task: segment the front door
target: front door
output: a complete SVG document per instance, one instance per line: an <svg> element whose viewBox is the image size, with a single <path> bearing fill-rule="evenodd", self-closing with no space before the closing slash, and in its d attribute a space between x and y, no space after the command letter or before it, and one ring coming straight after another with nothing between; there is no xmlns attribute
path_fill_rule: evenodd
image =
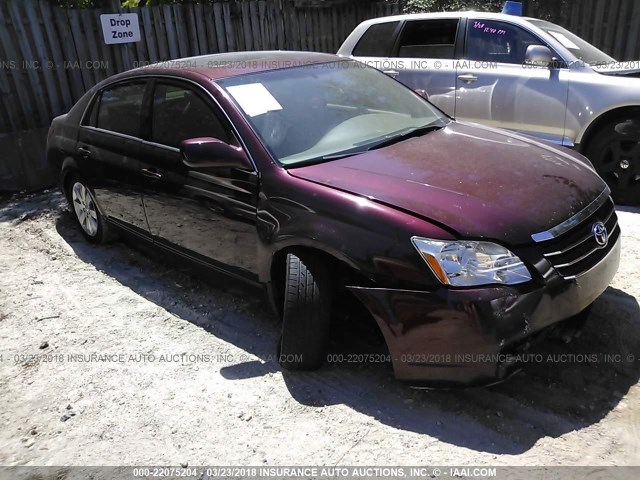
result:
<svg viewBox="0 0 640 480"><path fill-rule="evenodd" d="M480 17L468 19L465 58L457 62L456 69L457 76L455 118L513 130L539 137L560 144L565 144L565 117L568 87L569 70L555 64L552 69L525 65L525 56L528 45L546 45L538 37L519 26L503 21L489 20Z"/></svg>
<svg viewBox="0 0 640 480"><path fill-rule="evenodd" d="M149 129L142 144L142 170L146 178L143 200L150 230L156 242L231 274L252 280L257 279L257 238L256 221L258 178L257 172L235 168L207 168L193 169L185 165L179 148L183 140L202 137L214 137L229 143L238 142L226 120L213 100L198 87L182 82L157 79L154 85Z"/></svg>

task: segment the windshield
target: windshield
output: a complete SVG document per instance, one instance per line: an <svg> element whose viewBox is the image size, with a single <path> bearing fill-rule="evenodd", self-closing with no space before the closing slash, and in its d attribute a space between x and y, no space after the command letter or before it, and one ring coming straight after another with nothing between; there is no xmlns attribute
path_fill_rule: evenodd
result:
<svg viewBox="0 0 640 480"><path fill-rule="evenodd" d="M554 38L566 48L578 59L590 65L603 65L616 62L616 60L576 35L565 29L559 26L549 22L541 20L529 20L530 23L543 30Z"/></svg>
<svg viewBox="0 0 640 480"><path fill-rule="evenodd" d="M295 166L357 153L390 141L396 136L400 138L425 127L442 127L450 120L422 98L386 75L361 63L350 60L301 66L229 78L218 82L231 96L274 157L284 166Z"/></svg>

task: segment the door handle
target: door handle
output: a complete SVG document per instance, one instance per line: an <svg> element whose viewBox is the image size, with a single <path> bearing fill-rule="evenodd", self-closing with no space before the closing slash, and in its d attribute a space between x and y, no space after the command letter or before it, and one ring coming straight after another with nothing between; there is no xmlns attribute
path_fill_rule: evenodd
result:
<svg viewBox="0 0 640 480"><path fill-rule="evenodd" d="M87 148L83 147L79 147L78 149L78 153L84 158L89 158L91 155L91 150L90 150Z"/></svg>
<svg viewBox="0 0 640 480"><path fill-rule="evenodd" d="M472 74L463 74L458 76L458 79L466 83L472 83L477 81L478 79L478 77Z"/></svg>
<svg viewBox="0 0 640 480"><path fill-rule="evenodd" d="M399 76L399 72L395 70L384 70L383 73L393 78L397 78Z"/></svg>
<svg viewBox="0 0 640 480"><path fill-rule="evenodd" d="M162 176L162 175L156 171L155 171L151 169L142 169L141 172L144 176L153 180L157 180L163 177Z"/></svg>

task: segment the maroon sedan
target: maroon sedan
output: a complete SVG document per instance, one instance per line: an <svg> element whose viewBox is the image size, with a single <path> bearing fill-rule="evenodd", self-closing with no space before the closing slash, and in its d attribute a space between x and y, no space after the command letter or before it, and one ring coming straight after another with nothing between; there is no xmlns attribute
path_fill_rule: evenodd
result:
<svg viewBox="0 0 640 480"><path fill-rule="evenodd" d="M564 320L580 315L607 287L619 266L620 230L608 188L583 156L521 135L452 120L414 92L373 68L333 55L289 52L256 52L205 56L156 65L119 74L94 87L65 115L54 119L49 133L48 156L61 175L61 184L87 240L102 243L117 233L136 236L188 262L265 288L282 321L279 362L287 369L316 369L324 362L332 312L344 309L347 299L364 304L384 334L396 376L402 380L459 383L485 382L505 374L512 356L528 338Z"/></svg>

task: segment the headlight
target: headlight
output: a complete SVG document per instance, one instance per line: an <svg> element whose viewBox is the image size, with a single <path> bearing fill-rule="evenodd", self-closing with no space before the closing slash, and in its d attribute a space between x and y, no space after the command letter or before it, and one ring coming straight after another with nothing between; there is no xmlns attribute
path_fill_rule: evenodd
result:
<svg viewBox="0 0 640 480"><path fill-rule="evenodd" d="M500 284L511 285L523 283L531 280L531 275L522 261L508 249L494 243L479 241L443 241L417 237L413 237L412 242L435 275L443 284L462 287L492 284Z"/></svg>

